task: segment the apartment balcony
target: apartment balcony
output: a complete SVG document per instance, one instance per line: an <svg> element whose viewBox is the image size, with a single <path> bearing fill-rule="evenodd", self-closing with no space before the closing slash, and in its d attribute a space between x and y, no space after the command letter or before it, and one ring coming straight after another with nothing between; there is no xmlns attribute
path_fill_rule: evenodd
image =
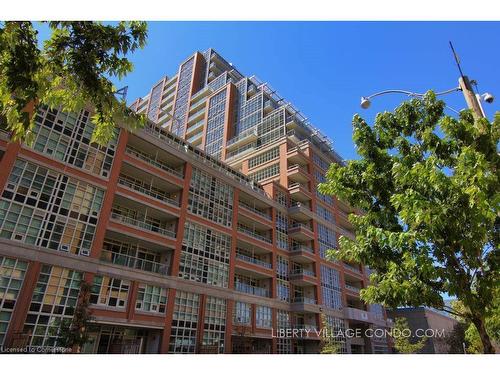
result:
<svg viewBox="0 0 500 375"><path fill-rule="evenodd" d="M359 267L360 266L355 266L348 263L343 262L344 271L345 270L349 272L354 273L358 276L361 277L362 277L362 272Z"/></svg>
<svg viewBox="0 0 500 375"><path fill-rule="evenodd" d="M300 245L296 244L298 245L292 245L290 253L290 260L294 261L294 262L303 264L306 263L310 263L315 261L315 255L313 250L311 247L300 244Z"/></svg>
<svg viewBox="0 0 500 375"><path fill-rule="evenodd" d="M176 239L176 232L159 226L151 222L147 222L142 220L139 220L113 212L111 214L111 219L112 221L120 223L137 228L163 236L172 239Z"/></svg>
<svg viewBox="0 0 500 375"><path fill-rule="evenodd" d="M247 99L251 98L253 96L258 92L258 90L256 86L252 84L249 84L247 90Z"/></svg>
<svg viewBox="0 0 500 375"><path fill-rule="evenodd" d="M319 308L317 304L317 300L315 298L300 296L302 297L293 297L291 303L292 311L299 312L311 312L315 313L319 311Z"/></svg>
<svg viewBox="0 0 500 375"><path fill-rule="evenodd" d="M348 307L344 309L344 315L345 319L351 320L359 322L372 323L374 323L375 320L373 316L370 312L356 308Z"/></svg>
<svg viewBox="0 0 500 375"><path fill-rule="evenodd" d="M192 104L200 100L209 96L212 92L212 91L211 87L207 85L196 93L191 97L191 102Z"/></svg>
<svg viewBox="0 0 500 375"><path fill-rule="evenodd" d="M235 290L243 293L250 294L262 297L270 297L270 293L268 289L254 286L236 281L235 284Z"/></svg>
<svg viewBox="0 0 500 375"><path fill-rule="evenodd" d="M264 261L250 256L239 253L236 254L236 259L238 259L248 263L254 264L261 267L268 269L272 269L272 264L269 262Z"/></svg>
<svg viewBox="0 0 500 375"><path fill-rule="evenodd" d="M205 124L205 123L204 119L197 123L187 128L186 131L185 137L188 138L193 136L198 133L202 133L203 128Z"/></svg>
<svg viewBox="0 0 500 375"><path fill-rule="evenodd" d="M292 270L289 275L290 281L292 284L300 286L315 286L317 283L317 279L315 274L313 271L305 269L295 269L297 270Z"/></svg>
<svg viewBox="0 0 500 375"><path fill-rule="evenodd" d="M289 237L301 241L310 241L314 239L314 234L311 227L308 225L301 223L295 223L289 227L288 232Z"/></svg>
<svg viewBox="0 0 500 375"><path fill-rule="evenodd" d="M273 111L277 108L275 104L270 100L266 100L264 103L263 107L263 111L264 115L266 115Z"/></svg>
<svg viewBox="0 0 500 375"><path fill-rule="evenodd" d="M137 180L129 176L120 174L118 181L119 185L154 199L175 207L179 207L180 203L178 199L172 198L170 193L153 186L142 181Z"/></svg>
<svg viewBox="0 0 500 375"><path fill-rule="evenodd" d="M294 165L289 166L287 171L287 175L290 180L294 182L298 182L304 184L306 184L310 179L309 173L302 167L298 164L294 164Z"/></svg>
<svg viewBox="0 0 500 375"><path fill-rule="evenodd" d="M197 101L191 101L191 105L189 111L189 115L193 114L197 112L201 109L205 109L206 104L206 100L199 100Z"/></svg>
<svg viewBox="0 0 500 375"><path fill-rule="evenodd" d="M226 142L226 147L227 151L231 151L236 149L241 148L246 145L257 140L258 136L257 129L256 127L245 130L241 133L235 137L234 137L230 139Z"/></svg>
<svg viewBox="0 0 500 375"><path fill-rule="evenodd" d="M238 274L254 279L272 278L274 275L272 268L272 264L269 262L253 256L244 253L240 253L237 249L235 267Z"/></svg>
<svg viewBox="0 0 500 375"><path fill-rule="evenodd" d="M253 207L239 200L238 209L238 222L243 226L248 228L252 228L256 231L264 232L269 230L273 228L273 224L272 220L271 215L255 207Z"/></svg>
<svg viewBox="0 0 500 375"><path fill-rule="evenodd" d="M239 223L237 228L238 232L243 234L246 236L248 236L253 239L268 246L272 245L272 239L260 233L256 232L250 228L247 227L240 224Z"/></svg>
<svg viewBox="0 0 500 375"><path fill-rule="evenodd" d="M162 263L138 258L127 255L117 253L107 250L102 250L100 260L104 262L129 268L153 273L167 276L169 272L169 265L166 263Z"/></svg>
<svg viewBox="0 0 500 375"><path fill-rule="evenodd" d="M306 165L309 163L309 159L307 155L303 152L299 146L296 146L289 148L287 152L287 158L291 163L299 165Z"/></svg>
<svg viewBox="0 0 500 375"><path fill-rule="evenodd" d="M311 192L306 183L294 182L292 182L288 187L289 192L292 199L303 202L309 201L313 198Z"/></svg>
<svg viewBox="0 0 500 375"><path fill-rule="evenodd" d="M353 294L354 294L357 296L358 296L360 292L362 287L360 283L357 283L355 284L346 280L345 284L345 288L346 292Z"/></svg>
<svg viewBox="0 0 500 375"><path fill-rule="evenodd" d="M308 205L301 202L293 202L293 203L288 209L288 213L290 217L294 220L299 221L308 221L314 218L314 214L310 209Z"/></svg>
<svg viewBox="0 0 500 375"><path fill-rule="evenodd" d="M189 116L187 121L188 127L190 124L194 124L197 122L201 120L205 117L205 107L201 108L201 109Z"/></svg>
<svg viewBox="0 0 500 375"><path fill-rule="evenodd" d="M167 162L145 152L139 150L131 145L127 145L125 151L126 154L136 159L140 159L140 160L144 161L152 166L166 172L171 175L181 179L184 177L183 172L183 167L181 166L174 167L174 166L168 164Z"/></svg>
<svg viewBox="0 0 500 375"><path fill-rule="evenodd" d="M187 139L187 142L191 143L193 146L197 146L201 145L202 141L203 132L200 132L196 134Z"/></svg>

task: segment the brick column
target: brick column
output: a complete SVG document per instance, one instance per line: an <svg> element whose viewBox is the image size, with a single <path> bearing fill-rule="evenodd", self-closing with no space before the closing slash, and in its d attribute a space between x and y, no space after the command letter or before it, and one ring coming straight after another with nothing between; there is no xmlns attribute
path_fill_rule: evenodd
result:
<svg viewBox="0 0 500 375"><path fill-rule="evenodd" d="M0 175L0 192L3 192L4 189L12 170L16 160L18 154L21 148L20 142L11 143L8 143L4 154L0 162L0 171L2 171Z"/></svg>
<svg viewBox="0 0 500 375"><path fill-rule="evenodd" d="M232 341L233 319L233 315L234 301L232 300L227 300L226 303L226 321L225 344L225 348L224 353L227 354L231 354L232 352Z"/></svg>
<svg viewBox="0 0 500 375"><path fill-rule="evenodd" d="M205 293L200 295L199 306L198 323L197 330L196 349L195 349L198 354L199 352L203 342L204 323L204 319L206 303L206 297Z"/></svg>
<svg viewBox="0 0 500 375"><path fill-rule="evenodd" d="M122 129L120 133L108 183L99 217L94 240L92 244L91 255L92 258L100 258L105 235L109 220L121 168L129 135L126 130Z"/></svg>
<svg viewBox="0 0 500 375"><path fill-rule="evenodd" d="M22 331L30 305L31 300L41 269L41 262L31 262L28 266L23 284L19 294L13 311L11 317L11 321L3 344L8 347L12 344L13 334Z"/></svg>

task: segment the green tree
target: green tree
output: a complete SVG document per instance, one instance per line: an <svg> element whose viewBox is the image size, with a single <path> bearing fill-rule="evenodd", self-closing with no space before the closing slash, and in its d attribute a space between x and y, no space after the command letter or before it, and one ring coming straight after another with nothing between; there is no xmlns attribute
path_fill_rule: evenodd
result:
<svg viewBox="0 0 500 375"><path fill-rule="evenodd" d="M83 280L80 285L80 293L78 302L73 315L72 319L63 320L58 324L52 327L52 334L57 337L57 345L65 348L69 348L73 349L75 353L79 353L83 345L88 342L89 338L88 331L89 324L92 322L93 318L89 308L90 302L91 285Z"/></svg>
<svg viewBox="0 0 500 375"><path fill-rule="evenodd" d="M395 319L395 323L393 329L394 333L393 335L394 347L399 353L404 354L413 354L419 352L425 345L427 338L423 337L416 341L417 342L412 342L411 337L411 331L407 322L407 318L400 317Z"/></svg>
<svg viewBox="0 0 500 375"><path fill-rule="evenodd" d="M448 347L448 354L464 354L464 344L467 351L468 349L468 345L465 336L465 332L467 328L466 324L461 322L457 322L454 326L452 330L442 339Z"/></svg>
<svg viewBox="0 0 500 375"><path fill-rule="evenodd" d="M18 22L11 21L0 23L0 123L10 131L13 139L28 142L32 140L33 114L39 105L43 104L70 112L77 111L90 104L94 109L92 120L96 127L91 140L104 145L113 138L116 123L133 130L145 124L145 117L135 113L127 107L125 100L118 100L115 95L116 90L109 78L114 77L120 79L133 70L133 64L125 57L129 53L145 46L147 34L147 24L143 22L120 22L115 25L106 25L99 22L48 22L51 32L51 37L43 42L43 48L38 40L38 33L31 22Z"/></svg>
<svg viewBox="0 0 500 375"><path fill-rule="evenodd" d="M325 314L322 314L321 317L323 329L323 333L320 337L320 350L321 348L320 354L339 354L341 349L340 344L336 342L333 336L335 333L332 327L329 323L327 318Z"/></svg>
<svg viewBox="0 0 500 375"><path fill-rule="evenodd" d="M464 327L463 340L466 344L466 349L468 353L479 353L484 352L484 350L478 330L471 321L467 319L467 309L461 301L454 301L452 305L453 309L459 313L459 324ZM491 340L497 345L500 343L500 288L496 287L494 294L494 302L491 308L487 311L487 315L485 319L485 328Z"/></svg>
<svg viewBox="0 0 500 375"><path fill-rule="evenodd" d="M332 164L327 173L327 181L319 186L321 193L334 195L361 211L348 217L354 226L356 235L354 240L344 237L340 239L340 249L330 252L330 257L365 263L372 271L369 286L360 293L367 303L380 303L388 307L424 305L445 310L442 293L457 297L467 308L465 317L477 327L486 354L495 352L484 324L485 319L494 306L493 287L499 281L500 194L499 177L500 157L497 152L500 129L500 113L496 114L493 124L486 119L474 120L470 111L461 111L459 118L444 116L444 102L436 100L435 95L431 91L420 99L416 98L401 104L395 111L378 114L372 127L356 114L353 120L354 132L353 137L360 159L349 161L344 165Z"/></svg>

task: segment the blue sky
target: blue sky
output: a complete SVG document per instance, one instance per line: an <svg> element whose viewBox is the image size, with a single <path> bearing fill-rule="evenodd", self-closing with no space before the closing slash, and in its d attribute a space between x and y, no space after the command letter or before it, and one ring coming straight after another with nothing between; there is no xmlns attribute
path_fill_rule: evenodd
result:
<svg viewBox="0 0 500 375"><path fill-rule="evenodd" d="M405 95L390 95L374 99L370 110L359 109L360 97L381 90L395 88L421 92L431 89L441 91L458 85L458 72L448 44L449 39L453 42L461 61L464 73L478 82L480 92L490 91L498 98L493 105L483 104L490 120L500 104L500 23L495 22L260 22L150 22L148 45L130 57L136 69L117 85L129 85L128 102L146 94L153 84L165 75L174 75L179 63L195 51L213 48L246 75L255 75L268 83L309 118L312 123L332 139L336 150L346 159L356 157L352 136L351 119L358 112L371 124L377 112L394 109ZM460 92L445 96L447 104L458 111L466 106Z"/></svg>

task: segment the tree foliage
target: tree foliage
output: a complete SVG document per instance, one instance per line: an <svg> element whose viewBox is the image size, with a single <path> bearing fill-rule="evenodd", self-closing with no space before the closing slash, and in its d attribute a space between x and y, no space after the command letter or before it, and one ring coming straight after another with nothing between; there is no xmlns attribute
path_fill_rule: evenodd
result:
<svg viewBox="0 0 500 375"><path fill-rule="evenodd" d="M394 346L398 353L403 354L413 354L419 352L425 345L427 340L426 336L421 338L415 342L412 342L411 337L407 332L411 331L408 325L407 319L402 317L395 318L395 323L393 329L395 333L393 336Z"/></svg>
<svg viewBox="0 0 500 375"><path fill-rule="evenodd" d="M370 303L380 303L388 307L424 305L445 310L442 294L454 295L467 306L466 317L478 327L486 352L492 351L483 321L494 306L493 287L499 280L500 193L499 176L500 158L497 152L500 129L500 113L496 114L494 122L490 123L487 119L474 119L470 111L462 111L458 119L443 115L444 105L431 91L421 99L415 99L402 103L395 111L377 114L374 125L370 126L357 114L353 120L354 132L353 137L360 159L349 161L346 165L332 164L327 173L327 181L318 187L323 194L331 194L361 210L361 214L350 214L349 219L354 225L356 236L354 240L342 236L339 250L330 252L330 257L365 263L372 271L369 286L361 292L362 299Z"/></svg>
<svg viewBox="0 0 500 375"><path fill-rule="evenodd" d="M114 77L120 79L133 70L133 64L126 58L127 54L145 46L147 34L147 26L145 22L120 22L115 25L106 25L99 22L48 22L52 36L42 44L38 39L38 33L31 22L18 22L10 21L0 24L0 117L12 135L13 140L31 142L34 117L29 109L36 109L38 105L44 104L52 108L60 108L65 111L76 112L88 105L95 109L92 120L96 127L91 140L104 145L113 138L116 123L133 130L145 124L145 116L136 114L128 108L124 100L118 100L115 95L116 90L109 78Z"/></svg>
<svg viewBox="0 0 500 375"><path fill-rule="evenodd" d="M52 327L54 336L57 336L57 344L62 347L67 348L75 348L78 353L84 344L88 342L89 338L88 329L89 324L92 322L93 318L89 308L90 302L91 285L83 280L80 285L80 296L72 319L62 320L59 325Z"/></svg>
<svg viewBox="0 0 500 375"><path fill-rule="evenodd" d="M329 323L327 318L325 314L322 314L321 317L324 334L320 338L320 354L339 354L341 350L340 344L334 340L333 336L335 333L332 327Z"/></svg>

